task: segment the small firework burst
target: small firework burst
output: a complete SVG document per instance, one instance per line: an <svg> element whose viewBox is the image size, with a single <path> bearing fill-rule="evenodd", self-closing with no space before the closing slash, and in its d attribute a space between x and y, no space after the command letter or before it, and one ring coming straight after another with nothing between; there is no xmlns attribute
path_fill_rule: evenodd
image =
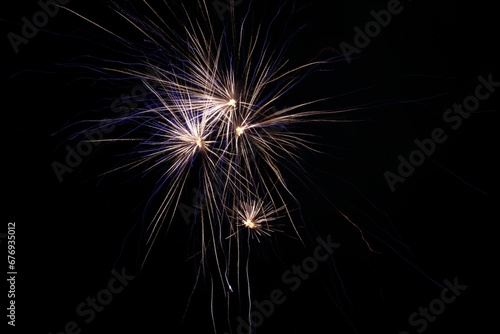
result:
<svg viewBox="0 0 500 334"><path fill-rule="evenodd" d="M284 232L278 229L274 222L283 217L284 216L279 213L284 210L285 206L276 209L270 201L266 203L262 200L258 199L259 200L253 200L241 201L239 209L237 211L237 226L248 231L248 236L255 239L260 243L260 237L269 237L274 232Z"/></svg>

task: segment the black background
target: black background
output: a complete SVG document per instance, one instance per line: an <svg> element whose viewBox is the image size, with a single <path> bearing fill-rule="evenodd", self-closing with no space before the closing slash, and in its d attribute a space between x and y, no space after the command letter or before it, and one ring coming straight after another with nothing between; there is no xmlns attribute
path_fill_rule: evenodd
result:
<svg viewBox="0 0 500 334"><path fill-rule="evenodd" d="M274 288L287 289L280 277L283 272L312 253L317 234L341 244L332 261L324 262L296 292L287 292L287 300L257 329L257 333L397 333L409 329L408 316L440 295L442 280L456 278L469 288L426 329L425 333L448 333L470 325L474 332L486 331L495 313L487 302L496 303L493 268L497 266L497 215L492 202L495 195L497 120L498 91L455 131L447 129L448 139L392 194L383 176L385 171L396 171L399 155L408 156L415 148L412 140L427 138L434 128L446 126L441 118L445 110L474 92L479 74L500 81L496 65L499 54L496 17L494 7L475 2L466 6L453 1L404 1L404 9L350 64L338 56L340 42L353 44L354 28L372 20L369 10L380 10L388 4L384 1L296 1L298 10L282 31L297 33L284 55L294 65L320 57L339 57L326 67L330 71L314 72L279 102L287 105L326 96L335 98L319 104L320 109L358 109L339 117L357 122L304 125L302 130L313 133L324 155L303 152L304 167L312 180L290 177L288 181L300 200L304 242L280 235L255 247L251 273L255 300L264 300ZM101 80L95 72L75 66L85 55L112 59L120 54L120 50L109 56L110 35L63 10L16 55L6 37L2 38L3 153L2 174L2 234L11 220L17 223L17 331L27 328L43 333L60 333L68 321L76 320L84 333L122 332L213 333L210 315L210 280L202 278L183 322L182 318L195 278L195 265L189 258L195 238L179 214L174 220L174 226L158 243L144 269L138 273L141 220L154 187L155 174L139 177L137 172L119 172L103 178L98 174L117 165L116 146L104 144L59 183L50 163L64 160L66 145L79 143L68 139L74 128L63 128L87 117L95 119L115 97L130 91L137 82ZM136 278L88 325L74 311L88 296L93 297L109 282L111 269L125 267ZM110 14L104 3L73 0L68 7L116 31L128 31L122 20ZM3 36L20 30L20 18L40 10L34 0L13 9L4 4L1 10ZM370 251L356 228L341 215L337 208L365 231L365 236L376 252ZM274 5L264 6L257 0L255 11L267 8L261 20L268 19ZM224 315L218 314L219 332L225 333ZM246 1L235 10L246 11ZM215 10L212 19L220 24Z"/></svg>

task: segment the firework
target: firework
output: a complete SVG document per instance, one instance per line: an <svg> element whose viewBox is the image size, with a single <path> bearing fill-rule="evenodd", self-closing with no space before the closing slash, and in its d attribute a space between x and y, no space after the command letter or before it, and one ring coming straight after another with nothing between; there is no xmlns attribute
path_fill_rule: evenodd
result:
<svg viewBox="0 0 500 334"><path fill-rule="evenodd" d="M102 139L108 142L130 141L137 144L133 150L134 160L111 171L138 167L142 171L160 171L158 196L162 198L161 203L148 227L146 259L158 237L171 223L189 177L197 178L202 192L197 222L201 238L200 263L205 268L209 258L215 259L216 269L210 273L221 282L227 299L236 286L240 289L242 278L249 290L248 259L241 258L245 253L241 248L254 241L258 243L275 233L290 230L301 239L286 200L296 201L282 173L293 164L300 170L300 150L313 150L307 134L294 131L294 126L307 121L327 121L324 116L334 113L307 109L319 101L306 101L297 105L280 108L278 101L312 69L328 61L315 61L291 69L283 58L284 49L269 46L269 34L274 25L258 25L249 33L249 14L244 11L241 19L231 10L231 21L219 30L210 21L210 10L203 1L197 2L197 18L183 5L155 8L143 0L144 10L140 15L115 6L114 11L141 33L148 47L129 41L104 26L73 12L115 37L129 50L139 50L133 64L121 67L109 66L107 70L140 80L148 90L137 107L126 115L107 121L112 125L124 128L123 134L114 138ZM174 32L163 18L162 10L182 12L182 29ZM236 260L232 260L235 248ZM230 277L237 277L234 283Z"/></svg>

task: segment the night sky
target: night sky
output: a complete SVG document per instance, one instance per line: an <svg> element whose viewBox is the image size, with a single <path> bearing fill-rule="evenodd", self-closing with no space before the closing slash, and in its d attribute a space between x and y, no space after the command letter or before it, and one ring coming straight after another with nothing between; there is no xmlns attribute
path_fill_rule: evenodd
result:
<svg viewBox="0 0 500 334"><path fill-rule="evenodd" d="M301 205L291 204L303 243L291 229L251 245L250 271L253 302L264 304L281 292L268 315L263 315L255 333L452 333L467 326L477 333L486 332L496 313L487 303L496 304L497 235L494 228L498 221L495 182L497 178L497 109L500 90L498 19L492 5L459 4L454 1L416 1L298 0L285 4L271 34L272 47L292 36L282 56L295 66L317 59L333 60L314 71L278 101L278 108L327 97L314 108L320 110L354 110L328 117L348 122L303 123L296 129L313 135L314 147L324 153L302 152L303 174L285 173L286 180ZM11 31L22 37L23 16L30 21L41 8L37 1L25 1L22 5L6 3L0 11L2 34L3 135L1 250L6 254L8 222L16 222L16 327L9 326L5 315L2 326L13 332L62 333L213 333L210 305L211 283L208 274L201 276L184 318L184 313L196 279L197 263L191 259L199 231L177 210L171 229L160 237L143 269L139 270L144 251L145 225L162 198L151 198L159 172L143 175L138 169L101 175L120 165L132 146L124 144L100 144L59 179L53 169L54 161L65 163L67 146L76 147L82 137L71 137L88 126L85 120L109 117L111 102L130 91L139 83L95 71L102 59L131 63L132 58L114 37L63 9L51 16L36 35L13 47ZM105 1L71 1L65 6L128 38L138 41L143 37L108 9ZM269 23L279 6L255 0L250 17L253 25ZM238 328L238 315L245 319L246 294L234 295L230 317L233 333L248 333ZM395 12L382 26L375 24L368 41L358 36L382 9ZM101 294L112 281L115 290L109 303L92 310L87 301ZM214 307L218 333L230 332L220 295ZM339 245L326 260L317 260L318 237ZM168 13L160 1L152 1L171 29L179 29L178 14ZM184 208L191 207L197 180L195 171L180 201ZM229 13L222 13L224 24L209 0L215 30L229 21ZM306 275L291 272L292 268L307 266L313 256L316 266ZM3 284L3 312L7 313L9 285ZM238 16L248 9L248 0L234 7ZM215 281L214 294L222 294L219 282ZM427 319L422 308L430 308ZM198 15L193 5L192 18Z"/></svg>

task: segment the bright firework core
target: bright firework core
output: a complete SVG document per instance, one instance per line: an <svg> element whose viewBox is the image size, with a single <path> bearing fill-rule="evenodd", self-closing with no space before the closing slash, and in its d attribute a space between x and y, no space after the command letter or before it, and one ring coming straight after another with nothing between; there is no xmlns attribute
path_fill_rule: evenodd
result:
<svg viewBox="0 0 500 334"><path fill-rule="evenodd" d="M236 107L236 100L234 99L230 99L227 104L229 106Z"/></svg>
<svg viewBox="0 0 500 334"><path fill-rule="evenodd" d="M255 228L255 224L252 220L248 219L244 222L244 224L245 226L251 229Z"/></svg>
<svg viewBox="0 0 500 334"><path fill-rule="evenodd" d="M236 129L236 133L238 136L242 135L244 131L244 127L242 127L238 126Z"/></svg>
<svg viewBox="0 0 500 334"><path fill-rule="evenodd" d="M204 144L201 138L197 138L195 142L198 147L201 148L202 148Z"/></svg>

